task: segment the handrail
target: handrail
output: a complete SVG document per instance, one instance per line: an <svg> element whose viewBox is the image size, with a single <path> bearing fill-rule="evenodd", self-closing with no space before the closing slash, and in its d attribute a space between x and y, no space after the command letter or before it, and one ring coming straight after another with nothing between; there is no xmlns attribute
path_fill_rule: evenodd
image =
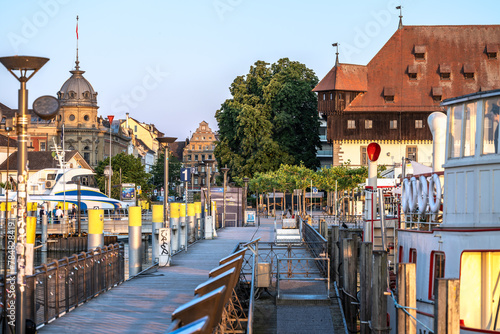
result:
<svg viewBox="0 0 500 334"><path fill-rule="evenodd" d="M255 282L255 278L256 258L256 254L252 253L253 260L253 264L251 280L251 286L249 302L248 316L247 329L247 334L252 334L253 332L253 318L254 308Z"/></svg>

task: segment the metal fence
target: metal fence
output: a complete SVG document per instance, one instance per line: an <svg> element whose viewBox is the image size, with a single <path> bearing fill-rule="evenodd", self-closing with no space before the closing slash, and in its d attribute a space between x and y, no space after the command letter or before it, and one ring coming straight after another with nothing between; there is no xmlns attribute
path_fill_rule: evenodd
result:
<svg viewBox="0 0 500 334"><path fill-rule="evenodd" d="M304 243L307 248L315 258L323 258L323 259L328 257L328 243L326 239L315 229L304 221L301 220ZM327 261L317 261L318 268L324 276L328 276L328 265Z"/></svg>
<svg viewBox="0 0 500 334"><path fill-rule="evenodd" d="M102 248L98 248L94 251L83 252L48 264L44 264L35 268L35 274L27 277L27 290L26 294L27 306L27 318L33 320L37 325L46 324L53 319L58 317L63 313L67 312L90 299L124 281L124 244L113 244Z"/></svg>

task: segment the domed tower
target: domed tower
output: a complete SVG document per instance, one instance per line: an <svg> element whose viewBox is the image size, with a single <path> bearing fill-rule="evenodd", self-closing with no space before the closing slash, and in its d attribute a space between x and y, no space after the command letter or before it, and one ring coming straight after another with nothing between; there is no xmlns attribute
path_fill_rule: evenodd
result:
<svg viewBox="0 0 500 334"><path fill-rule="evenodd" d="M78 150L91 166L96 166L99 160L102 160L103 151L102 137L100 121L98 115L97 94L89 81L85 79L83 75L85 71L80 70L78 58L78 53L75 64L75 69L70 71L72 75L62 86L57 95L60 105L60 112L56 119L56 124L60 135L64 131L64 148L67 150Z"/></svg>

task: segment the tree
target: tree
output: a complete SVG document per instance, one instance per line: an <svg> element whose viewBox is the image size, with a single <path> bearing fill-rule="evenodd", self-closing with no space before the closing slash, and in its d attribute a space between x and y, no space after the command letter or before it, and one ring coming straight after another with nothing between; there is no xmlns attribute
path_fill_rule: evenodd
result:
<svg viewBox="0 0 500 334"><path fill-rule="evenodd" d="M179 195L175 192L175 188L181 183L180 178L181 162L174 156L170 152L168 161L169 173L169 187L168 196L177 196ZM160 189L164 184L164 165L165 167L164 159L165 155L162 151L158 156L156 163L152 167L151 173L152 175L151 184L153 189Z"/></svg>
<svg viewBox="0 0 500 334"><path fill-rule="evenodd" d="M302 64L283 58L271 66L263 61L257 61L246 76L238 76L231 85L230 90L232 98L225 101L216 113L219 129L219 139L214 154L220 166L228 165L231 177L252 177L255 173L277 170L281 164L303 164L310 169L320 166L315 154L320 145L319 136L319 121L316 109L317 101L316 95L311 90L319 82L313 71Z"/></svg>
<svg viewBox="0 0 500 334"><path fill-rule="evenodd" d="M115 186L120 184L120 169L121 171L121 183L133 183L137 186L140 185L145 194L151 187L148 182L151 176L149 173L145 172L145 168L141 161L141 159L121 152L120 154L113 156L111 161L113 173L112 178L112 185ZM109 158L99 162L95 170L96 172L96 177L99 187L102 192L106 191L105 187L108 177L104 175L104 170L109 164ZM112 187L111 196L113 198L120 199L120 187Z"/></svg>

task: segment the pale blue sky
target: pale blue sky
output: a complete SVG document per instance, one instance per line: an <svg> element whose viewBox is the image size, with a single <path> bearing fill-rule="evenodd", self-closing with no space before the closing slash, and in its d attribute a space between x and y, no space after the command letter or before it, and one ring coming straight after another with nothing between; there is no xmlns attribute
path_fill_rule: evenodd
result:
<svg viewBox="0 0 500 334"><path fill-rule="evenodd" d="M34 98L43 95L55 95L70 75L69 71L74 67L76 40L75 32L76 16L79 15L79 50L80 66L98 94L99 114L124 118L127 111L138 120L154 124L167 135L185 139L204 119L216 131L215 112L226 98L230 97L228 88L235 77L247 73L250 65L259 59L271 63L285 57L304 63L321 79L333 66L335 57L332 43L340 42L340 62L366 64L398 28L398 13L394 7L403 4L403 23L407 25L432 25L499 24L500 2L496 0L484 1L457 0L453 1L403 0L378 1L368 0L349 1L331 0L302 1L222 0L146 1L78 0L0 0L0 56L21 55L43 56L51 59L28 83L30 109ZM0 67L0 102L17 109L18 82L4 69Z"/></svg>

